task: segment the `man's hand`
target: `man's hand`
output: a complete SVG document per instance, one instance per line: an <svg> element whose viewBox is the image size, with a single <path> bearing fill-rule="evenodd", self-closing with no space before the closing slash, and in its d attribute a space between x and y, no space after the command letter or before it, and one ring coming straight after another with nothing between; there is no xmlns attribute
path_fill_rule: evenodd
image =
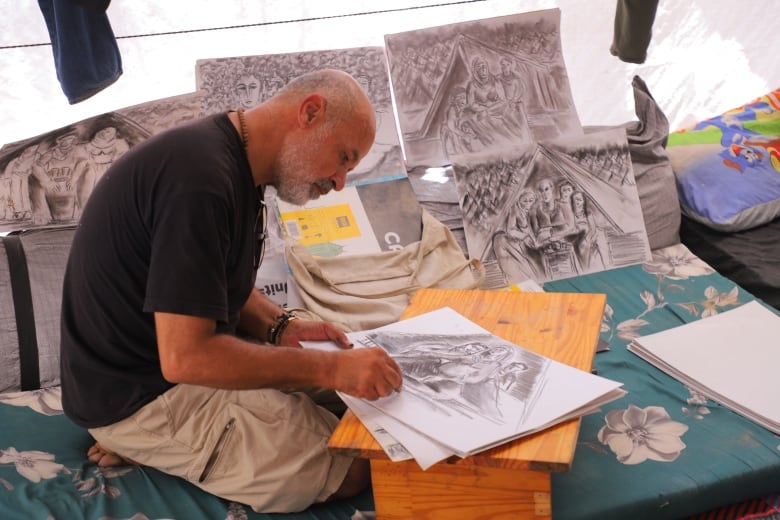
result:
<svg viewBox="0 0 780 520"><path fill-rule="evenodd" d="M329 387L356 397L372 400L389 395L395 390L400 390L402 383L401 370L393 359L381 348L363 348L335 353L335 366L331 373L332 379ZM298 319L289 322L282 334L281 344L287 346L300 347L300 341L332 341L343 349L352 349L353 345L345 334L330 322Z"/></svg>
<svg viewBox="0 0 780 520"><path fill-rule="evenodd" d="M286 346L300 347L300 341L325 341L329 340L334 342L341 348L351 348L352 344L348 337L332 323L323 321L315 321L300 319L296 319L289 322L282 332L279 344Z"/></svg>
<svg viewBox="0 0 780 520"><path fill-rule="evenodd" d="M336 352L334 354L335 364L333 368L331 388L359 398L374 400L400 390L402 383L402 374L398 365L383 349L376 347L370 348L361 348Z"/></svg>

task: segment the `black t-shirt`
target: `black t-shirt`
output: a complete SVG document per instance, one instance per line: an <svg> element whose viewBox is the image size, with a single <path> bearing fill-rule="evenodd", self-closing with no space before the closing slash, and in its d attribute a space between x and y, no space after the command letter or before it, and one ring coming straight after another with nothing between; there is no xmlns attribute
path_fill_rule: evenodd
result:
<svg viewBox="0 0 780 520"><path fill-rule="evenodd" d="M218 332L235 333L239 312L254 286L255 272L253 266L256 243L253 228L260 204L241 140L225 113L204 118L157 135L126 152L101 178L86 204L72 245L64 280L61 327L61 375L64 412L76 423L87 428L107 425L125 418L174 385L162 377L157 347L153 312L165 312L215 319Z"/></svg>

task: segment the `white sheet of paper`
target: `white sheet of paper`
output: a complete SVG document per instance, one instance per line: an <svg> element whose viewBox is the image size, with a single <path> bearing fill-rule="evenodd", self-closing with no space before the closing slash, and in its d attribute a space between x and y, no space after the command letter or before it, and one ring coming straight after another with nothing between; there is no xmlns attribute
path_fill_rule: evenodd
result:
<svg viewBox="0 0 780 520"><path fill-rule="evenodd" d="M534 432L573 416L574 412L588 411L621 396L624 392L616 392L621 384L548 359L496 337L450 308L444 308L369 331L356 332L348 334L358 349L360 344L371 345L369 336L377 331L388 334L385 338L407 334L423 336L422 348L412 352L443 356L435 360L430 357L402 361L399 352L393 352L393 345L382 345L404 369L404 387L400 393L368 403L424 435L446 446L462 457L528 433ZM540 364L525 400L519 400L500 386L498 371L504 367L482 355L486 352L494 353L503 347L507 353L502 363ZM466 337L473 339L470 335L480 335L479 340L491 343L486 351L466 354L467 362L450 363L449 353L442 350L424 350L430 346L427 342L430 335L443 337L447 348ZM453 370L461 371L456 380L433 372L442 372L445 363ZM475 374L484 377L484 382L475 379ZM466 347L479 348L476 342Z"/></svg>
<svg viewBox="0 0 780 520"><path fill-rule="evenodd" d="M780 435L780 380L777 376L777 368L780 364L780 317L754 300L739 307L671 329L637 338L628 346L629 350L682 382L691 386L716 401L744 415Z"/></svg>

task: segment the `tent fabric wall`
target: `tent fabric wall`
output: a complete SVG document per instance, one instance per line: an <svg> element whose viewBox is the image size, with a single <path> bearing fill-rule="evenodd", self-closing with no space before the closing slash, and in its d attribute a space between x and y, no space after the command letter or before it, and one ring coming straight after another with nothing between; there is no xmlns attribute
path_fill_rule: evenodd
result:
<svg viewBox="0 0 780 520"><path fill-rule="evenodd" d="M717 0L690 2L671 0L660 2L645 64L624 63L610 53L617 0L475 0L438 2L415 0L347 0L335 3L275 0L220 3L199 0L160 3L149 0L110 3L107 13L117 38L125 72L117 82L91 98L71 107L58 86L47 29L37 3L0 0L3 19L0 34L0 144L15 142L102 113L166 97L192 92L195 87L195 63L196 59L383 45L384 34L553 7L562 9L561 33L565 60L577 109L584 125L620 124L634 119L631 80L637 74L645 80L669 118L672 131L740 104L780 85L780 61L774 59L776 48L771 0L752 0L741 4L735 17L733 1Z"/></svg>

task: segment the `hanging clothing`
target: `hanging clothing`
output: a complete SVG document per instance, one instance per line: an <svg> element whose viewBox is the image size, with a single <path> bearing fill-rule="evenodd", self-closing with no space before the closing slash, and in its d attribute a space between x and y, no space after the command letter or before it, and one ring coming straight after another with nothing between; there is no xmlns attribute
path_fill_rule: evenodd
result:
<svg viewBox="0 0 780 520"><path fill-rule="evenodd" d="M110 0L94 1L60 0L39 0L39 6L45 20L50 37L54 58L56 73L62 89L70 104L76 104L94 95L114 83L122 73L121 57L114 34L105 11Z"/></svg>
<svg viewBox="0 0 780 520"><path fill-rule="evenodd" d="M616 13L615 12L613 43L610 48L611 54L617 57L622 61L632 63L641 64L645 62L647 55L647 51L652 35L652 29L658 5L658 0L617 0Z"/></svg>

